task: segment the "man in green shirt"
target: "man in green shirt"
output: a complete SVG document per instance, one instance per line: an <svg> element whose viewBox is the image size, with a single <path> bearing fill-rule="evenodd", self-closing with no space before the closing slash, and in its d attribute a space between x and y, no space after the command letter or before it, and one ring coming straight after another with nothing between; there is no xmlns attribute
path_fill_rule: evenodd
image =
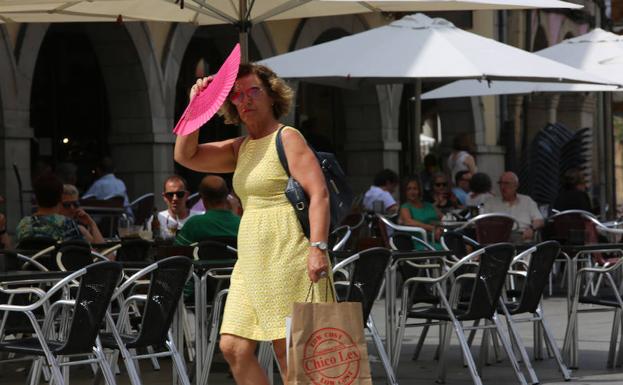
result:
<svg viewBox="0 0 623 385"><path fill-rule="evenodd" d="M240 217L232 213L227 199L229 192L225 180L219 176L213 175L209 175L203 178L199 186L199 193L206 210L204 214L200 215L196 215L188 219L183 228L177 233L175 241L176 245L187 245L216 237L233 238L237 237L240 221Z"/></svg>

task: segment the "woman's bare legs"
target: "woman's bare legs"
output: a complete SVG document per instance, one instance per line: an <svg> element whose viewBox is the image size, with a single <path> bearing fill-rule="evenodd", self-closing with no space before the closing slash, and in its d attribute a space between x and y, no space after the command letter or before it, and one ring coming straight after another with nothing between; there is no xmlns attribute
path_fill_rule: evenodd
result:
<svg viewBox="0 0 623 385"><path fill-rule="evenodd" d="M233 374L235 380L238 385L268 385L268 380L266 374L260 366L255 353L257 341L251 340L237 336L228 334L222 334L219 345L225 359L228 363Z"/></svg>
<svg viewBox="0 0 623 385"><path fill-rule="evenodd" d="M283 385L287 383L286 379L287 377L286 372L287 374L287 367L286 344L286 339L280 339L278 340L274 340L272 341L275 354L279 362L279 366L281 370L281 374Z"/></svg>

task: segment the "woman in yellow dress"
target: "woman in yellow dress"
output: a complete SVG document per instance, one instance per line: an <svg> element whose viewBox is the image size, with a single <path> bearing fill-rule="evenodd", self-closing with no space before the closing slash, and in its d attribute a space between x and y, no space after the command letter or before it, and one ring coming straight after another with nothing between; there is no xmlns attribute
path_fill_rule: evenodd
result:
<svg viewBox="0 0 623 385"><path fill-rule="evenodd" d="M188 168L202 172L225 173L234 172L233 186L243 205L243 211L238 238L238 259L233 272L222 324L220 347L231 369L237 384L261 385L269 383L255 356L256 341L272 341L285 384L286 357L285 334L285 318L291 314L292 303L305 301L311 282L328 279L329 266L326 249L329 224L329 200L324 177L314 154L296 129L282 125L279 121L289 110L293 95L292 90L267 67L255 64L242 64L236 82L222 109L227 123L246 125L248 136L198 145L198 131L187 136L178 136L175 145L175 160ZM280 127L283 144L292 177L299 181L310 199L309 216L311 230L309 241L304 235L293 208L284 194L288 177L278 158L275 139ZM197 80L190 93L191 99L211 81L210 77ZM317 293L313 298L325 300L325 282L313 286Z"/></svg>

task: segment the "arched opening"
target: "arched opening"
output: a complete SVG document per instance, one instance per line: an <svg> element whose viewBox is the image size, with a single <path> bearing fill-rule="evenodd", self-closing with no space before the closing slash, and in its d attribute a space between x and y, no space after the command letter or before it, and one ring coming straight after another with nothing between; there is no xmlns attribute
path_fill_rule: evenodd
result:
<svg viewBox="0 0 623 385"><path fill-rule="evenodd" d="M345 137L345 132L343 96L343 90L337 87L309 83L302 81L299 85L296 103L296 125L312 147L318 151L333 152L337 157L345 167L343 156ZM325 31L314 41L313 45L320 44L350 35L345 31L338 28L332 28Z"/></svg>
<svg viewBox="0 0 623 385"><path fill-rule="evenodd" d="M176 123L180 118L188 104L188 97L190 89L197 79L215 73L220 67L238 40L238 34L232 26L204 26L196 30L185 51L176 84L175 112L174 114ZM226 125L223 118L217 115L200 128L199 143L223 140L235 137L239 135L238 127L233 125ZM195 192L203 174L188 169L176 163L175 172L185 177L189 185L188 189ZM262 59L254 40L249 38L249 58L251 62ZM231 174L222 176L230 183L231 181Z"/></svg>
<svg viewBox="0 0 623 385"><path fill-rule="evenodd" d="M31 148L32 177L61 162L72 162L78 166L77 185L83 191L92 180L91 171L99 159L110 151L108 140L110 125L110 115L104 78L93 45L86 32L84 24L72 23L70 24L54 24L49 28L41 45L33 76L30 105L30 123L34 131L34 137Z"/></svg>

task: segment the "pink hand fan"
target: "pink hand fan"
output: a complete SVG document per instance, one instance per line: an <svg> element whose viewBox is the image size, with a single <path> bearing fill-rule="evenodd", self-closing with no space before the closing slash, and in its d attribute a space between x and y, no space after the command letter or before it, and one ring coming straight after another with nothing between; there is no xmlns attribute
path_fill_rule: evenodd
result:
<svg viewBox="0 0 623 385"><path fill-rule="evenodd" d="M211 82L205 89L195 96L189 104L175 127L173 131L175 134L185 136L195 131L212 118L224 102L235 82L240 64L240 46L237 44L216 74Z"/></svg>

